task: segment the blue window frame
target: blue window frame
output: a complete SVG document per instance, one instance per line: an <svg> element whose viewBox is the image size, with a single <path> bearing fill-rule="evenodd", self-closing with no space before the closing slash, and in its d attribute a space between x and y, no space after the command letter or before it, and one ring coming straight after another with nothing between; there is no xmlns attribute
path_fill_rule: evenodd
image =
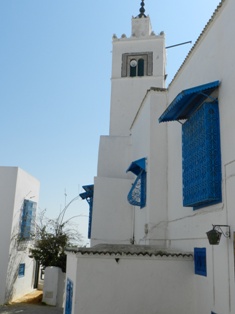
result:
<svg viewBox="0 0 235 314"><path fill-rule="evenodd" d="M206 248L194 248L194 260L195 274L203 276L207 276L207 271L206 254Z"/></svg>
<svg viewBox="0 0 235 314"><path fill-rule="evenodd" d="M82 187L86 191L80 194L79 194L82 199L86 199L89 205L89 212L88 229L88 239L91 239L92 224L93 208L93 199L94 189L94 185L87 185Z"/></svg>
<svg viewBox="0 0 235 314"><path fill-rule="evenodd" d="M72 309L73 293L73 284L72 279L71 281L68 277L67 279L66 292L66 299L65 310L65 314L70 314L72 313Z"/></svg>
<svg viewBox="0 0 235 314"><path fill-rule="evenodd" d="M216 102L205 103L182 125L182 146L183 180L183 205L187 207L192 207L195 209L221 202L221 164L220 141L219 114L218 103Z"/></svg>
<svg viewBox="0 0 235 314"><path fill-rule="evenodd" d="M23 208L22 213L21 223L20 234L20 238L23 240L30 240L35 230L35 223L36 211L37 203L30 200L24 200Z"/></svg>
<svg viewBox="0 0 235 314"><path fill-rule="evenodd" d="M25 275L25 263L21 263L19 264L18 273L18 277L24 277Z"/></svg>
<svg viewBox="0 0 235 314"><path fill-rule="evenodd" d="M218 203L222 201L221 182L221 163L220 140L219 113L217 98L210 96L215 94L220 84L219 80L183 90L179 93L159 118L159 122L187 120L182 127L182 156L183 178L183 205L187 207L192 207L196 209ZM209 98L210 102L206 102Z"/></svg>
<svg viewBox="0 0 235 314"><path fill-rule="evenodd" d="M145 207L146 203L146 158L142 158L131 163L131 164L127 170L127 172L130 171L136 175L137 177L133 184L131 189L129 193L128 194L128 200L131 205L138 206L141 208Z"/></svg>

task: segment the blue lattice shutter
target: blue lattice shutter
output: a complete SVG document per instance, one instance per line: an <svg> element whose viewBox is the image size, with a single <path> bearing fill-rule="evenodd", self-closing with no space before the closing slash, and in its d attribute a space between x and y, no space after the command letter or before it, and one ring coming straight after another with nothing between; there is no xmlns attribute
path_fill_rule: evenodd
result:
<svg viewBox="0 0 235 314"><path fill-rule="evenodd" d="M145 206L146 202L146 173L143 169L137 177L129 193L128 194L128 200L130 204L136 206L140 206L140 208L143 208Z"/></svg>
<svg viewBox="0 0 235 314"><path fill-rule="evenodd" d="M206 248L194 248L194 262L195 274L203 276L207 276L207 272L206 255Z"/></svg>
<svg viewBox="0 0 235 314"><path fill-rule="evenodd" d="M182 131L182 145L183 167L183 205L191 207L195 209L205 206L221 202L221 164L220 141L219 114L218 102L212 103L205 103L183 124Z"/></svg>
<svg viewBox="0 0 235 314"><path fill-rule="evenodd" d="M146 203L146 158L142 158L131 163L130 167L127 170L127 172L130 171L134 173L137 177L134 182L127 197L128 201L131 205L138 206L141 208L145 207Z"/></svg>
<svg viewBox="0 0 235 314"><path fill-rule="evenodd" d="M30 239L32 235L35 231L35 223L36 211L37 203L33 202L29 200L24 200L21 223L21 239L28 240Z"/></svg>
<svg viewBox="0 0 235 314"><path fill-rule="evenodd" d="M67 281L66 292L66 299L65 310L65 314L72 314L72 309L73 293L73 283L68 277Z"/></svg>

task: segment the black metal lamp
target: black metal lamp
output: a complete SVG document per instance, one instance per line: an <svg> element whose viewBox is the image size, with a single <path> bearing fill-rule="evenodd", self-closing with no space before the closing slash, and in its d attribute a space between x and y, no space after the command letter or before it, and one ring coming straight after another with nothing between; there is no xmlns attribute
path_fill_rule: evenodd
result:
<svg viewBox="0 0 235 314"><path fill-rule="evenodd" d="M218 245L220 243L220 239L222 234L227 238L230 238L230 226L226 225L212 225L213 227L213 229L207 232L206 232L210 245ZM224 232L222 229L223 228L227 228L227 231Z"/></svg>

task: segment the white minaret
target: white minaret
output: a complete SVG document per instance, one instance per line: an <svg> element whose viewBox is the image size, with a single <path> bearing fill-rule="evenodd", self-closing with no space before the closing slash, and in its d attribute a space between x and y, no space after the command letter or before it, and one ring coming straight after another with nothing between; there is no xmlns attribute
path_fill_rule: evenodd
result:
<svg viewBox="0 0 235 314"><path fill-rule="evenodd" d="M165 88L165 65L166 61L165 54L165 43L164 32L159 35L155 35L151 26L150 18L144 14L144 1L141 1L140 15L132 18L132 30L131 37L127 38L124 34L119 40L114 34L113 39L112 74L110 122L110 135L117 136L124 136L129 135L129 130L140 104L143 99L146 92L150 87L156 87Z"/></svg>
<svg viewBox="0 0 235 314"><path fill-rule="evenodd" d="M138 127L133 129L133 122L148 90L152 87L163 89L165 85L165 39L163 33L157 36L152 32L150 18L144 14L144 1L141 1L140 15L132 18L132 33L129 39L124 35L119 39L114 35L113 40L112 81L111 91L110 130L109 136L102 136L100 140L97 175L94 180L94 194L91 230L91 246L102 243L121 244L133 244L136 238L136 243L145 236L145 229L152 223L156 225L160 220L165 220L165 216L156 217L156 213L161 213L156 204L155 192L152 200L149 193L156 190L163 195L160 191L165 189L164 181L166 177L165 168L158 153L158 159L155 158L156 143L165 141L163 129L157 130L157 120L152 125L151 115L157 119L157 111L163 112L165 105L165 96L164 91L149 93L148 98L151 103L147 109L149 113L139 122ZM151 169L151 163L154 163L152 174L149 170L147 179L149 183L147 195L147 204L141 211L128 201L127 197L135 179L133 174L126 171L132 161L141 158L148 158L148 168ZM139 140L139 129L143 129L142 135L142 141L146 141L143 146ZM154 145L150 147L149 131L154 138ZM161 147L161 154L164 164L167 159L164 151ZM161 208L165 208L165 202L159 202ZM160 187L156 184L156 180L160 181ZM151 237L157 238L152 232ZM164 169L158 171L158 167Z"/></svg>

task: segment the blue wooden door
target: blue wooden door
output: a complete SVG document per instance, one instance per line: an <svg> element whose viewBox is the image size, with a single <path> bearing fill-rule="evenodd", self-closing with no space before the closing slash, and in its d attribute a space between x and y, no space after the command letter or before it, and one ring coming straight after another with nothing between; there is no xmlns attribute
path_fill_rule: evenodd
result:
<svg viewBox="0 0 235 314"><path fill-rule="evenodd" d="M73 293L73 282L68 278L67 278L66 295L66 301L65 314L72 314L72 309Z"/></svg>

